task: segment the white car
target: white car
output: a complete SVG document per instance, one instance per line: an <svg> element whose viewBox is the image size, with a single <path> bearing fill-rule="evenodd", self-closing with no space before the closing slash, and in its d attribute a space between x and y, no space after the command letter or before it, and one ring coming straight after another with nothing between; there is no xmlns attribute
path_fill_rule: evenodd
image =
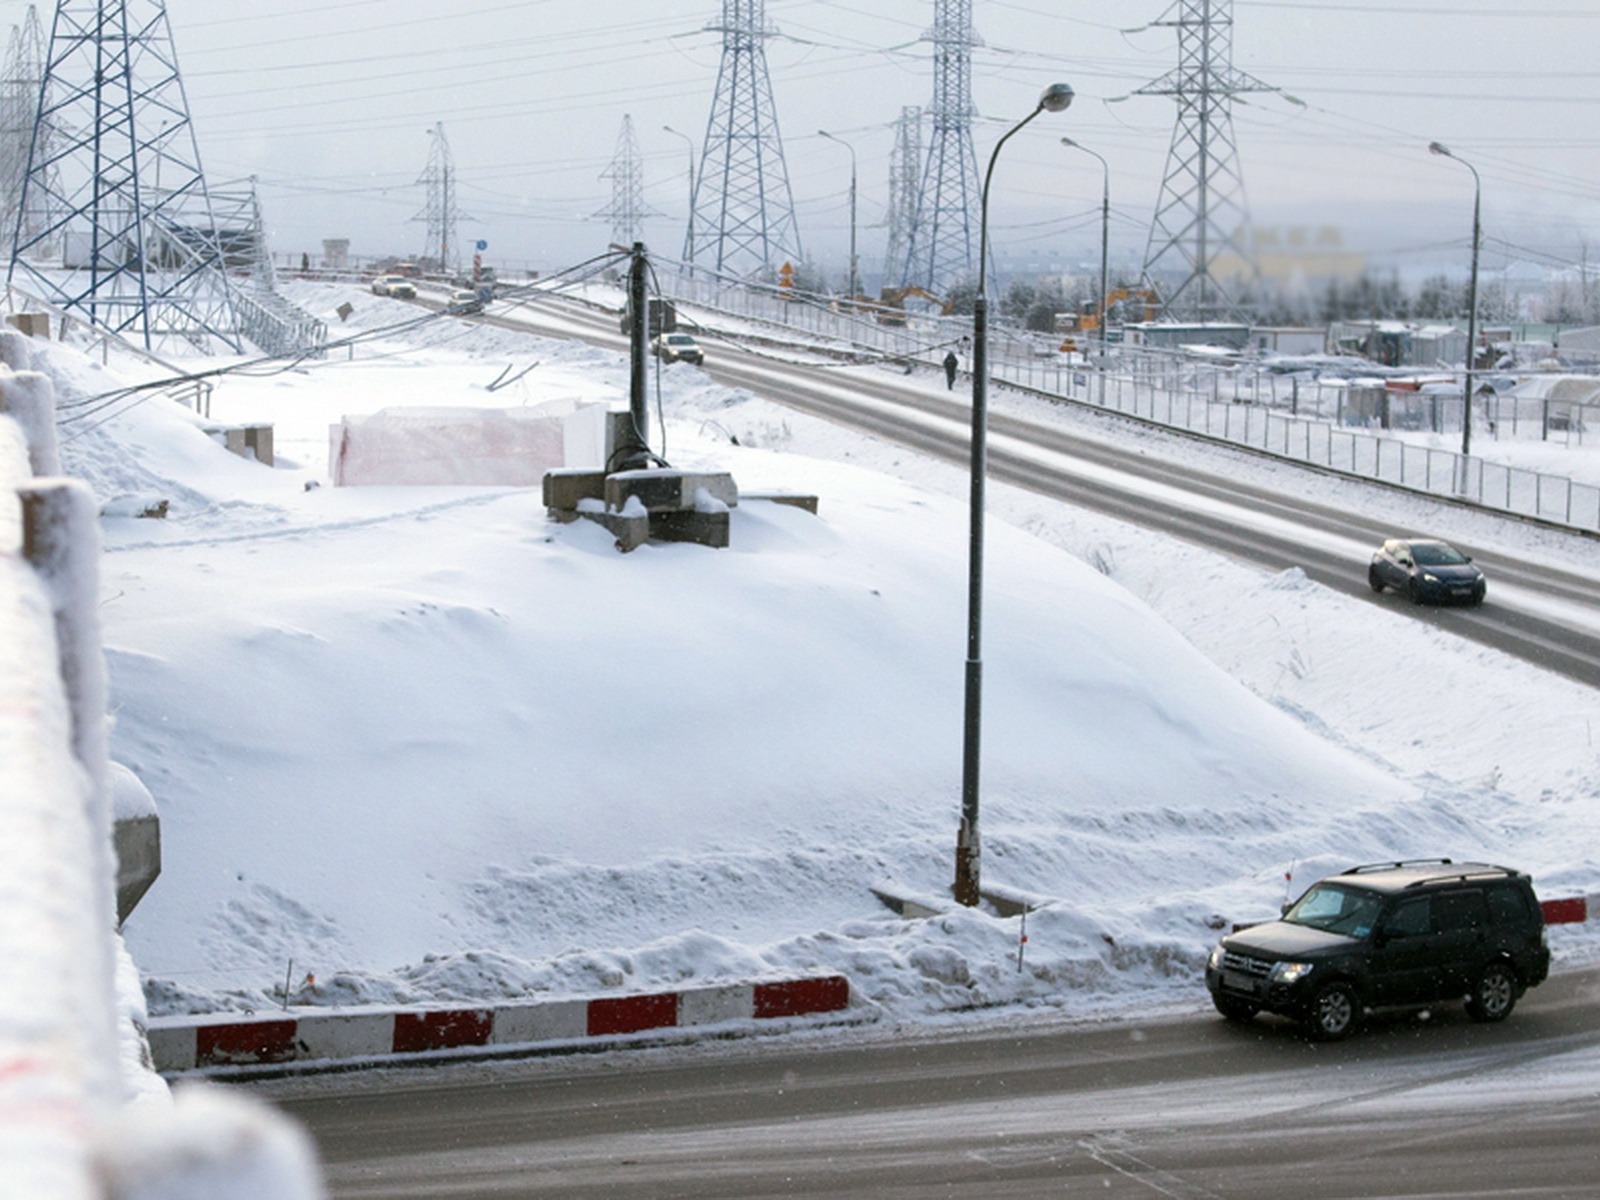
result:
<svg viewBox="0 0 1600 1200"><path fill-rule="evenodd" d="M448 309L451 313L460 314L478 313L484 309L484 298L479 292L467 289L452 291L448 303Z"/></svg>
<svg viewBox="0 0 1600 1200"><path fill-rule="evenodd" d="M404 276L390 274L377 277L373 282L371 290L374 294L403 299L415 299L417 294L414 284Z"/></svg>

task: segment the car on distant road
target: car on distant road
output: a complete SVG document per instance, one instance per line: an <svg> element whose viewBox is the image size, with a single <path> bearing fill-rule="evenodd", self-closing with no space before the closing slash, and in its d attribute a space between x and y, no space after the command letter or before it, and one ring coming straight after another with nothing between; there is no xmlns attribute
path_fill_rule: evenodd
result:
<svg viewBox="0 0 1600 1200"><path fill-rule="evenodd" d="M686 362L696 365L702 365L704 361L704 352L693 337L687 334L674 332L659 334L653 338L651 344L652 352L666 362Z"/></svg>
<svg viewBox="0 0 1600 1200"><path fill-rule="evenodd" d="M390 274L377 277L373 282L371 290L374 294L401 299L415 299L417 294L415 286L409 279L401 275Z"/></svg>
<svg viewBox="0 0 1600 1200"><path fill-rule="evenodd" d="M1216 1009L1229 1021L1246 1022L1265 1011L1300 1021L1313 1039L1331 1041L1351 1034L1369 1011L1419 1009L1464 1000L1468 1017L1483 1023L1506 1019L1525 990L1546 980L1550 959L1543 916L1528 875L1505 867L1442 858L1357 866L1313 884L1278 920L1245 926L1224 937L1211 952L1205 976Z"/></svg>
<svg viewBox="0 0 1600 1200"><path fill-rule="evenodd" d="M450 312L460 314L480 313L484 307L484 297L475 291L466 289L452 291L447 305Z"/></svg>
<svg viewBox="0 0 1600 1200"><path fill-rule="evenodd" d="M1467 556L1445 542L1434 539L1387 539L1373 555L1367 578L1373 591L1382 593L1387 587L1402 592L1415 603L1461 603L1475 606L1483 603L1486 593L1486 576Z"/></svg>

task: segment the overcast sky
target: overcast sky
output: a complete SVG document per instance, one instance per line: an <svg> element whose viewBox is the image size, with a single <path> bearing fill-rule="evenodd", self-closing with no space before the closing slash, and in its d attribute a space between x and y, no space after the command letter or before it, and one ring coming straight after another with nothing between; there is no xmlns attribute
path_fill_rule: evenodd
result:
<svg viewBox="0 0 1600 1200"><path fill-rule="evenodd" d="M168 0L167 7L207 176L214 183L256 175L275 252L318 255L322 238L348 237L356 255L422 252L423 173L434 126L442 122L458 172L462 238L488 241L487 261L551 270L601 251L609 240L610 182L604 179L625 113L631 115L644 158L647 242L667 254L680 252L688 203L688 146L663 125L703 141L721 54L719 0L464 0L447 7L422 0ZM1235 132L1250 205L1258 226L1341 227L1349 244L1399 263L1467 259L1473 179L1464 167L1426 153L1435 138L1474 163L1482 174L1486 261L1505 258L1501 242L1576 262L1600 233L1600 10L1589 0L1398 0L1235 0L1234 65L1287 94L1251 94L1235 109ZM1058 144L1066 134L1099 151L1111 164L1114 257L1141 259L1175 118L1171 99L1129 95L1177 65L1176 31L1147 25L1170 12L1171 0L973 0L974 25L987 45L974 56L975 143L981 164L1004 129L1030 111L1044 85L1063 79L1078 91L1067 113L1042 116L1005 148L991 198L991 237L1002 259L1090 259L1098 254L1099 164ZM860 247L864 265L882 258L892 124L905 106L930 102L932 0L768 0L766 54L804 248L814 261L843 264L848 240L849 153L816 134L824 128L848 141L858 153ZM0 21L19 24L27 5L0 0ZM38 6L48 33L55 6Z"/></svg>

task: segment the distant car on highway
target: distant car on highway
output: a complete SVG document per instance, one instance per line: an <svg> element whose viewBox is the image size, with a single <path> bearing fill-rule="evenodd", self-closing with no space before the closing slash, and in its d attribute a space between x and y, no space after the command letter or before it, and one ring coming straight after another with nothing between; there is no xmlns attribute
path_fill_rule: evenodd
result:
<svg viewBox="0 0 1600 1200"><path fill-rule="evenodd" d="M1414 603L1456 603L1479 606L1486 596L1486 577L1470 558L1446 543L1435 539L1387 539L1373 556L1368 573L1369 584L1376 593L1389 588L1405 593Z"/></svg>
<svg viewBox="0 0 1600 1200"><path fill-rule="evenodd" d="M460 314L478 313L484 309L484 299L477 291L464 289L454 291L449 296L448 307L450 312Z"/></svg>
<svg viewBox="0 0 1600 1200"><path fill-rule="evenodd" d="M417 294L414 284L402 275L389 274L380 276L373 281L371 289L374 294L401 299L415 299Z"/></svg>
<svg viewBox="0 0 1600 1200"><path fill-rule="evenodd" d="M666 362L686 362L696 365L702 365L704 361L704 352L692 336L682 333L663 333L653 338L651 344L652 352Z"/></svg>

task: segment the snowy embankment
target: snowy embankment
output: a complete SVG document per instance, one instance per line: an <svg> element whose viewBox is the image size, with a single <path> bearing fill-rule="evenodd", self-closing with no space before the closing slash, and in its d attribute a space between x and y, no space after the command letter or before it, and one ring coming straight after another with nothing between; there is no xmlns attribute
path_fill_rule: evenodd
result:
<svg viewBox="0 0 1600 1200"><path fill-rule="evenodd" d="M287 976L295 1004L427 1003L629 991L796 972L842 972L859 1001L898 1017L1020 1002L1084 1011L1201 1002L1198 968L1220 922L1270 913L1294 878L1362 861L1439 854L1510 862L1533 871L1546 895L1589 889L1598 872L1579 832L1594 824L1593 753L1569 734L1598 715L1592 694L1419 625L1325 593L1294 572L1274 578L1001 488L988 547L983 815L985 879L1052 902L1029 918L1027 957L1017 969L1018 922L972 912L907 923L883 910L868 888L884 880L921 893L948 887L959 804L966 525L958 474L796 416L682 366L661 373L669 460L731 471L742 490L796 489L820 495L818 515L756 502L735 509L730 549L652 544L624 557L597 525L554 525L528 489L327 487L326 427L343 416L391 407L623 403L627 364L610 352L448 320L305 370L223 381L212 403L219 418L273 423L280 465L273 470L226 455L175 405L154 400L68 438L66 458L102 495L168 498L168 520L107 519L104 609L115 714L114 752L150 786L162 810L166 870L125 929L155 1013L273 1006ZM1423 715L1356 674L1376 643L1465 682L1437 691ZM309 287L300 299L318 312L352 300L351 327L373 329L414 309L354 292ZM1486 686L1500 719L1458 754L1459 730L1481 722ZM79 361L74 386L95 394L116 374ZM1527 710L1553 710L1565 732L1548 741ZM510 389L489 390L506 369L538 364Z"/></svg>

